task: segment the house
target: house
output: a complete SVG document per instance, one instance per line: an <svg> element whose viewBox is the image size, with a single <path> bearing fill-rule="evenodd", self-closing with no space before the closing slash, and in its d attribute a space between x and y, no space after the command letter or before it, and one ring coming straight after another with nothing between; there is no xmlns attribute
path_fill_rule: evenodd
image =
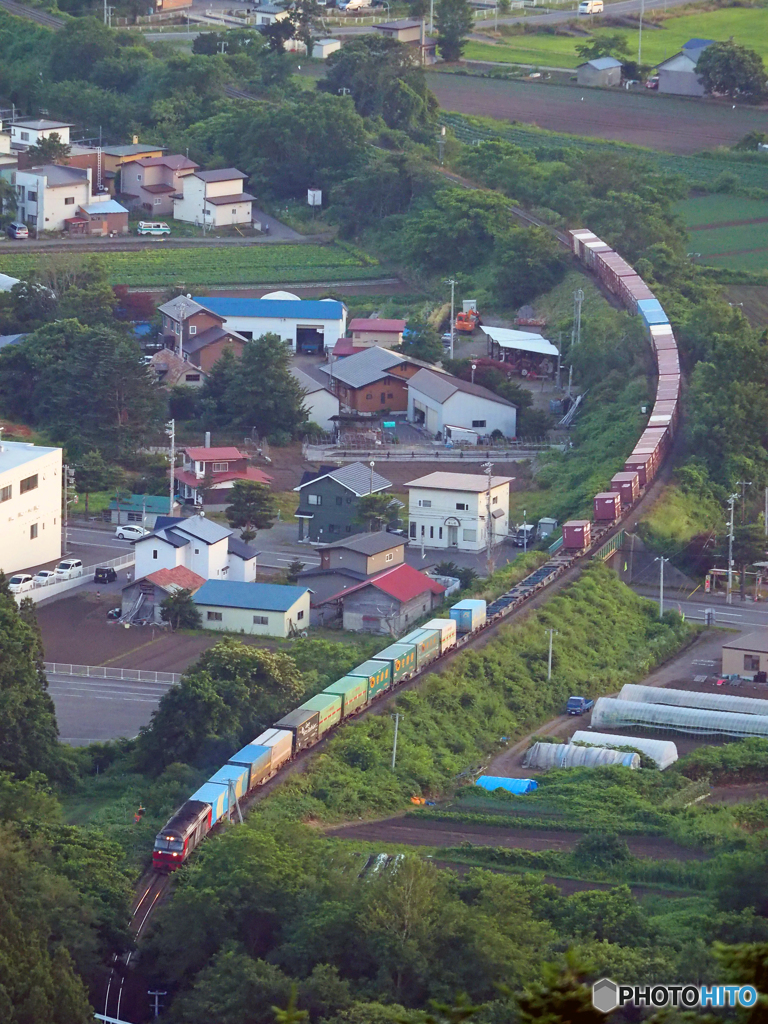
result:
<svg viewBox="0 0 768 1024"><path fill-rule="evenodd" d="M178 492L185 500L200 504L212 511L223 510L230 503L232 486L238 479L269 485L272 478L261 470L248 464L249 455L234 447L216 448L205 446L184 448L183 467L174 471Z"/></svg>
<svg viewBox="0 0 768 1024"><path fill-rule="evenodd" d="M143 211L154 219L174 216L174 196L183 192L183 179L199 169L199 165L182 155L162 155L160 156L144 157L126 164L121 173L121 195L131 209Z"/></svg>
<svg viewBox="0 0 768 1024"><path fill-rule="evenodd" d="M32 119L16 121L10 125L11 141L11 147L24 150L37 145L44 139L50 138L54 134L58 135L60 141L65 145L70 145L70 129L74 126L69 123L43 119Z"/></svg>
<svg viewBox="0 0 768 1024"><path fill-rule="evenodd" d="M160 343L181 355L190 340L213 327L221 328L225 321L223 317L213 313L188 295L180 295L157 307L162 318L159 339Z"/></svg>
<svg viewBox="0 0 768 1024"><path fill-rule="evenodd" d="M406 327L406 321L397 319L382 319L375 317L368 318L356 318L350 321L348 326L354 346L363 348L376 345L386 349L401 345L403 341L403 332Z"/></svg>
<svg viewBox="0 0 768 1024"><path fill-rule="evenodd" d="M409 491L409 541L412 546L478 552L485 549L487 542L488 506L489 490L487 476L480 474L445 472L435 472L405 484ZM513 478L496 476L491 478L490 494L491 542L494 546L508 537L509 485Z"/></svg>
<svg viewBox="0 0 768 1024"><path fill-rule="evenodd" d="M408 564L402 564L328 597L319 607L333 612L335 618L341 613L343 628L352 631L396 635L407 629L410 624L427 614L442 602L445 591L444 586Z"/></svg>
<svg viewBox="0 0 768 1024"><path fill-rule="evenodd" d="M13 177L17 198L17 219L40 231L65 231L67 220L73 217L79 207L89 205L93 200L91 171L68 166L54 165L45 165L14 172ZM104 199L108 200L109 196L105 192Z"/></svg>
<svg viewBox="0 0 768 1024"><path fill-rule="evenodd" d="M383 35L406 44L415 51L414 55L417 61L422 64L432 64L436 62L436 50L437 40L426 36L424 21L412 19L401 19L373 26L375 31L379 32Z"/></svg>
<svg viewBox="0 0 768 1024"><path fill-rule="evenodd" d="M17 170L19 159L17 151L12 150L11 143L11 138L10 133L0 132L0 176L10 181L10 177L13 171Z"/></svg>
<svg viewBox="0 0 768 1024"><path fill-rule="evenodd" d="M195 296L195 301L220 320L226 328L247 339L258 337L266 333L274 333L289 343L294 353L307 352L321 353L326 349L333 347L346 330L346 304L335 300L303 300L291 292L280 291L265 294L261 299Z"/></svg>
<svg viewBox="0 0 768 1024"><path fill-rule="evenodd" d="M332 542L348 534L357 534L366 531L367 524L356 521L358 499L367 494L384 492L392 486L391 482L376 472L372 466L357 462L340 467L322 467L318 473L307 474L295 491L299 492L299 506L295 514L299 521L299 541L306 539L312 543Z"/></svg>
<svg viewBox="0 0 768 1024"><path fill-rule="evenodd" d="M659 81L658 92L692 96L705 96L705 89L695 71L699 58L705 49L712 44L714 40L694 38L685 43L680 52L660 63L657 67Z"/></svg>
<svg viewBox="0 0 768 1024"><path fill-rule="evenodd" d="M121 618L126 622L140 621L160 624L162 620L162 602L180 589L190 590L194 595L207 581L202 577L183 566L178 566L172 569L160 569L140 579L136 579L122 589Z"/></svg>
<svg viewBox="0 0 768 1024"><path fill-rule="evenodd" d="M498 430L505 438L514 438L516 434L516 406L485 388L450 375L421 368L408 382L408 421L425 426L428 431L437 436L444 436L447 428L454 427L480 431L486 436Z"/></svg>
<svg viewBox="0 0 768 1024"><path fill-rule="evenodd" d="M226 168L221 170L203 171L198 170L183 178L182 196L173 199L173 216L177 219L214 228L234 224L250 224L252 220L252 205L256 198L243 190L243 184L248 176L235 168Z"/></svg>
<svg viewBox="0 0 768 1024"><path fill-rule="evenodd" d="M339 39L327 38L322 39L317 39L313 40L312 58L317 59L325 59L332 53L338 51L341 47L341 43Z"/></svg>
<svg viewBox="0 0 768 1024"><path fill-rule="evenodd" d="M740 636L736 639L723 644L722 649L722 675L736 675L752 678L757 672L768 673L768 631L764 630Z"/></svg>
<svg viewBox="0 0 768 1024"><path fill-rule="evenodd" d="M157 373L158 381L163 387L171 388L177 386L183 386L197 388L201 387L207 375L201 368L170 349L164 348L150 356L149 366Z"/></svg>
<svg viewBox="0 0 768 1024"><path fill-rule="evenodd" d="M135 554L135 575L137 579L146 576L161 568L172 569L178 566L184 566L206 579L227 579L236 581L253 582L256 577L256 552L234 535L233 531L207 519L201 515L188 518L157 517L153 531L133 542Z"/></svg>
<svg viewBox="0 0 768 1024"><path fill-rule="evenodd" d="M581 86L594 87L603 87L620 86L622 77L622 63L614 57L606 56L587 61L577 66L577 84Z"/></svg>
<svg viewBox="0 0 768 1024"><path fill-rule="evenodd" d="M204 628L231 632L273 636L285 638L308 629L310 613L310 592L306 587L259 583L249 583L210 579L194 596L194 600L200 611Z"/></svg>
<svg viewBox="0 0 768 1024"><path fill-rule="evenodd" d="M327 374L330 388L339 398L341 405L344 409L364 415L388 411L405 411L408 407L408 381L429 364L374 346L318 368L323 374Z"/></svg>
<svg viewBox="0 0 768 1024"><path fill-rule="evenodd" d="M311 591L312 622L323 620L324 614L319 607L326 599L347 589L381 572L404 563L405 541L395 534L382 531L354 535L317 549L321 558L321 565L299 573L298 582L309 587ZM331 607L326 605L325 612Z"/></svg>
<svg viewBox="0 0 768 1024"><path fill-rule="evenodd" d="M66 226L69 233L73 235L77 234L104 237L120 234L127 234L129 230L128 220L129 214L128 210L119 203L107 197L102 201L96 201L79 206L75 216L66 220Z"/></svg>
<svg viewBox="0 0 768 1024"><path fill-rule="evenodd" d="M254 24L258 26L268 26L278 21L283 20L291 15L288 9L271 4L261 4L251 9L251 18Z"/></svg>
<svg viewBox="0 0 768 1024"><path fill-rule="evenodd" d="M516 373L526 376L531 373L541 376L552 376L556 371L559 360L559 353L557 347L537 333L511 329L482 326L481 330L486 335L488 356L497 361L509 363Z"/></svg>
<svg viewBox="0 0 768 1024"><path fill-rule="evenodd" d="M290 371L300 386L304 394L303 406L307 409L310 422L316 423L322 430L330 432L334 429L340 411L339 398L331 392L327 384L317 380L294 365Z"/></svg>
<svg viewBox="0 0 768 1024"><path fill-rule="evenodd" d="M62 449L19 442L0 441L0 568L7 576L17 570L39 565L61 557Z"/></svg>
<svg viewBox="0 0 768 1024"><path fill-rule="evenodd" d="M138 524L153 530L158 516L169 517L176 517L180 515L181 507L179 502L174 501L171 511L169 512L170 498L166 496L133 494L121 499L112 499L105 515L106 520L115 525Z"/></svg>
<svg viewBox="0 0 768 1024"><path fill-rule="evenodd" d="M135 160L163 156L164 148L154 145L140 144L136 141L130 145L104 146L100 150L95 146L72 145L67 165L83 168L91 168L92 180L98 185L100 175L102 186L106 187L112 195L122 190L121 175L122 170Z"/></svg>
<svg viewBox="0 0 768 1024"><path fill-rule="evenodd" d="M242 354L246 339L235 332L227 330L219 326L212 326L187 338L183 345L183 352L185 357L189 362L203 370L206 375L225 351L229 348L238 359Z"/></svg>

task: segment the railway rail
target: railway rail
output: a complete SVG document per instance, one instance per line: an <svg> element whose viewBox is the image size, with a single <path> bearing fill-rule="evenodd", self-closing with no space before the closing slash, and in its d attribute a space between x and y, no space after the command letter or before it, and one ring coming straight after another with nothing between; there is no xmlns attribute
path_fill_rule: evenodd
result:
<svg viewBox="0 0 768 1024"><path fill-rule="evenodd" d="M55 16L47 12L43 11L23 5L12 0L0 0L0 9L4 10L8 13L29 20L34 21L48 28L59 29L63 27L65 23L64 19Z"/></svg>

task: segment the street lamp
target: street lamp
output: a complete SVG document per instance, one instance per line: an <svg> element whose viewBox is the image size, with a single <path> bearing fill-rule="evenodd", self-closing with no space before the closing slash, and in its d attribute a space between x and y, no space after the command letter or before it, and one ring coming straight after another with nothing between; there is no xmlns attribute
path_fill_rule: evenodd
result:
<svg viewBox="0 0 768 1024"><path fill-rule="evenodd" d="M471 380L472 384L474 384L475 372L477 367L476 363L473 362L471 366Z"/></svg>
<svg viewBox="0 0 768 1024"><path fill-rule="evenodd" d="M373 478L375 462L373 459L369 462L371 472L370 481L370 492L373 493Z"/></svg>

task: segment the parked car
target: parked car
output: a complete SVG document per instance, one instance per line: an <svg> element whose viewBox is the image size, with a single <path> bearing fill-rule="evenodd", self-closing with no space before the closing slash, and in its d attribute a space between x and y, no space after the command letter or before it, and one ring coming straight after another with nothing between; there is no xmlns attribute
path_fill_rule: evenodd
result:
<svg viewBox="0 0 768 1024"><path fill-rule="evenodd" d="M25 239L29 237L29 230L25 224L18 222L13 222L7 226L7 234L9 238L16 239Z"/></svg>
<svg viewBox="0 0 768 1024"><path fill-rule="evenodd" d="M603 0L581 0L578 7L577 15L590 15L603 13L604 8L604 4Z"/></svg>
<svg viewBox="0 0 768 1024"><path fill-rule="evenodd" d="M10 579L8 584L10 592L14 594L24 592L33 589L34 585L34 580L32 575L23 573L19 573L13 575Z"/></svg>
<svg viewBox="0 0 768 1024"><path fill-rule="evenodd" d="M56 581L56 576L54 571L52 570L43 569L36 573L34 577L34 583L38 586L43 586L51 584Z"/></svg>
<svg viewBox="0 0 768 1024"><path fill-rule="evenodd" d="M351 11L361 10L369 7L370 5L369 0L342 0L336 4L339 10L353 12Z"/></svg>
<svg viewBox="0 0 768 1024"><path fill-rule="evenodd" d="M520 547L532 547L536 540L536 527L532 524L517 526L513 539L513 545Z"/></svg>
<svg viewBox="0 0 768 1024"><path fill-rule="evenodd" d="M172 234L169 225L165 222L156 222L140 221L137 228L137 235L164 236Z"/></svg>
<svg viewBox="0 0 768 1024"><path fill-rule="evenodd" d="M117 580L117 575L116 570L112 567L97 567L94 576L94 582L99 583L110 583Z"/></svg>
<svg viewBox="0 0 768 1024"><path fill-rule="evenodd" d="M83 565L82 560L71 558L66 559L59 563L55 570L55 577L59 580L63 580L77 578L83 574Z"/></svg>
<svg viewBox="0 0 768 1024"><path fill-rule="evenodd" d="M570 715L580 716L592 710L594 706L594 701L590 699L580 696L571 696L567 702L567 714Z"/></svg>
<svg viewBox="0 0 768 1024"><path fill-rule="evenodd" d="M115 535L117 539L133 541L146 535L151 532L140 526L133 524L129 524L116 527Z"/></svg>
<svg viewBox="0 0 768 1024"><path fill-rule="evenodd" d="M646 88L654 90L658 90L659 86L659 75L649 77L645 84Z"/></svg>

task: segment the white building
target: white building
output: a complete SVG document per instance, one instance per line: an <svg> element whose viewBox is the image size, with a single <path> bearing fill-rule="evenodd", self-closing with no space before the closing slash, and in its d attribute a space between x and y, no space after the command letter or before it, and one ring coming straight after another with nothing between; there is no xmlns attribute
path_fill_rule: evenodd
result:
<svg viewBox="0 0 768 1024"><path fill-rule="evenodd" d="M243 190L243 182L248 176L234 167L210 171L198 171L183 178L183 197L174 199L174 219L215 227L237 224L250 224L252 219L252 205L256 198Z"/></svg>
<svg viewBox="0 0 768 1024"><path fill-rule="evenodd" d="M203 628L231 632L284 637L298 633L308 628L310 616L310 592L308 588L264 583L249 583L215 580L211 579L194 594L194 601L200 610Z"/></svg>
<svg viewBox="0 0 768 1024"><path fill-rule="evenodd" d="M704 86L696 73L696 66L701 55L708 46L712 45L713 40L693 38L687 41L678 53L660 63L657 67L658 77L658 92L663 93L694 96L705 96Z"/></svg>
<svg viewBox="0 0 768 1024"><path fill-rule="evenodd" d="M408 381L408 420L418 425L423 425L431 433L445 438L447 427L477 432L477 436L489 435L498 430L507 438L514 438L516 434L516 406L485 388L450 375L422 369Z"/></svg>
<svg viewBox="0 0 768 1024"><path fill-rule="evenodd" d="M16 171L13 175L17 198L17 220L26 223L30 228L42 231L65 231L66 221L77 216L78 208L102 200L109 201L111 197L108 192L98 195L92 195L92 172L90 168L81 168L58 165L45 165Z"/></svg>
<svg viewBox="0 0 768 1024"><path fill-rule="evenodd" d="M0 568L6 575L61 558L62 449L36 446L26 443L2 441L0 445Z"/></svg>
<svg viewBox="0 0 768 1024"><path fill-rule="evenodd" d="M339 39L330 38L314 39L313 44L312 57L315 59L325 59L332 53L338 51L341 47L341 43Z"/></svg>
<svg viewBox="0 0 768 1024"><path fill-rule="evenodd" d="M251 20L257 25L264 26L268 26L278 21L284 20L290 16L290 12L285 8L270 4L265 3L252 8Z"/></svg>
<svg viewBox="0 0 768 1024"><path fill-rule="evenodd" d="M207 519L203 515L188 518L158 517L154 531L134 542L136 580L147 576L159 569L172 569L178 566L183 566L207 580L213 579L252 582L256 579L256 552L234 535L233 531Z"/></svg>
<svg viewBox="0 0 768 1024"><path fill-rule="evenodd" d="M488 505L489 489L486 475L445 472L435 472L405 484L409 491L409 539L411 546L419 546L475 552L484 550L487 542ZM493 476L491 480L490 494L491 540L493 546L506 538L508 531L509 501L509 485L513 478Z"/></svg>
<svg viewBox="0 0 768 1024"><path fill-rule="evenodd" d="M308 412L310 421L317 424L325 431L333 431L337 421L333 417L338 417L340 409L339 397L332 393L326 385L295 366L290 371L297 381L304 392L304 406Z"/></svg>
<svg viewBox="0 0 768 1024"><path fill-rule="evenodd" d="M297 352L309 352L320 353L333 347L346 330L347 307L343 302L329 299L317 300L303 300L291 292L279 291L266 294L261 299L195 296L193 301L224 320L223 326L247 339L257 338L266 333L276 333Z"/></svg>
<svg viewBox="0 0 768 1024"><path fill-rule="evenodd" d="M18 149L25 149L39 144L41 140L49 138L54 134L58 135L61 142L66 145L70 145L70 129L72 125L67 123L42 119L33 119L29 120L18 121L11 125L11 144Z"/></svg>

